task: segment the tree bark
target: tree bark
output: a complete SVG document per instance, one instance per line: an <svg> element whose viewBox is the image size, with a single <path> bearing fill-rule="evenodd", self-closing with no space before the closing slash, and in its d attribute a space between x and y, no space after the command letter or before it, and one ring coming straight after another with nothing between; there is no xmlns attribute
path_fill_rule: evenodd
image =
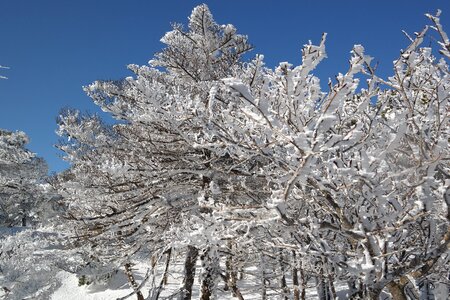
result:
<svg viewBox="0 0 450 300"><path fill-rule="evenodd" d="M163 284L166 285L168 284L168 272L171 258L172 248L169 248L166 252L167 259L166 260L165 270L163 276Z"/></svg>
<svg viewBox="0 0 450 300"><path fill-rule="evenodd" d="M211 274L207 269L206 273L207 272L204 279L202 281L201 294L200 299L203 300L210 300L212 295L211 284Z"/></svg>
<svg viewBox="0 0 450 300"><path fill-rule="evenodd" d="M201 292L200 299L203 300L209 300L211 299L214 283L214 263L213 259L210 254L210 249L206 249L203 253L200 258L202 262L203 272L204 272L203 277L201 283Z"/></svg>
<svg viewBox="0 0 450 300"><path fill-rule="evenodd" d="M317 284L317 290L318 296L320 300L331 300L331 299L328 286L323 276L321 275L319 275L321 276L316 278Z"/></svg>
<svg viewBox="0 0 450 300"><path fill-rule="evenodd" d="M125 267L125 272L127 276L129 282L134 291L136 291L136 295L138 300L144 300L143 294L141 292L138 288L139 287L135 280L135 279L132 272L131 266L128 262L124 267Z"/></svg>
<svg viewBox="0 0 450 300"><path fill-rule="evenodd" d="M292 251L293 258L294 262L294 266L292 270L293 291L294 293L294 300L300 300L299 282L298 277L298 270L297 265L296 252L294 251Z"/></svg>
<svg viewBox="0 0 450 300"><path fill-rule="evenodd" d="M240 300L244 300L244 299L238 287L237 286L237 272L236 268L233 264L233 258L232 253L233 245L231 241L228 242L228 247L230 252L231 253L227 255L226 266L226 282L224 290L228 290L231 289L233 297L237 297Z"/></svg>
<svg viewBox="0 0 450 300"><path fill-rule="evenodd" d="M334 284L334 279L332 275L330 275L332 274L328 275L328 283L331 295L332 300L337 298L337 296L336 290Z"/></svg>
<svg viewBox="0 0 450 300"><path fill-rule="evenodd" d="M151 298L156 300L159 299L160 293L162 292L164 284L165 285L167 285L168 271L170 263L172 248L170 248L165 252L166 254L166 262L164 272L161 279L158 287L155 294L154 298ZM154 264L153 267L155 267Z"/></svg>
<svg viewBox="0 0 450 300"><path fill-rule="evenodd" d="M264 258L264 257L263 253L261 256L261 260L260 264L261 268L261 289L260 287L261 294L261 298L262 300L266 300L267 298L267 292L266 281L267 281L266 277L265 266L266 262Z"/></svg>
<svg viewBox="0 0 450 300"><path fill-rule="evenodd" d="M183 290L181 299L184 300L191 300L192 296L192 288L195 278L195 269L196 263L198 256L198 249L192 246L188 246L188 249L185 262L185 271Z"/></svg>
<svg viewBox="0 0 450 300"><path fill-rule="evenodd" d="M224 290L227 291L230 289L230 285L232 278L233 267L232 264L232 253L231 255L232 249L232 245L230 241L228 243L228 251L231 253L227 254L225 265L226 269L225 274L225 283Z"/></svg>
<svg viewBox="0 0 450 300"><path fill-rule="evenodd" d="M279 254L279 261L281 273L282 276L281 277L280 283L284 297L285 300L289 300L288 294L289 296L289 290L287 286L285 274L285 270L284 265L282 251L280 251Z"/></svg>
<svg viewBox="0 0 450 300"><path fill-rule="evenodd" d="M301 265L300 272L301 280L302 284L301 291L301 300L306 300L306 290L307 282L305 274L303 269Z"/></svg>

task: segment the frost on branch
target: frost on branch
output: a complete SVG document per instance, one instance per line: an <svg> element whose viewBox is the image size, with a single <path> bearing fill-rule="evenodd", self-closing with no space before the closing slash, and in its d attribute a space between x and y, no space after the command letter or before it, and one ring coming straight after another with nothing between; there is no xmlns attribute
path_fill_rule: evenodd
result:
<svg viewBox="0 0 450 300"><path fill-rule="evenodd" d="M189 30L185 31L182 25L175 24L172 31L168 32L161 40L167 47L157 54L155 58L149 62L155 67L164 67L170 72L176 74L182 78L186 77L189 80L199 81L216 80L224 76L229 73L231 68L239 62L240 56L252 48L247 41L247 37L236 33L236 30L232 24L224 25L219 25L215 22L209 9L206 5L201 5L194 8L189 19Z"/></svg>
<svg viewBox="0 0 450 300"><path fill-rule="evenodd" d="M187 31L178 24L161 39L167 46L146 66L128 66L135 75L120 81L98 81L84 88L94 102L120 122L108 126L96 116L83 115L76 111L64 111L58 119L59 133L65 140L60 146L73 166L55 179L54 185L65 198L67 226L75 241L73 245L99 274L126 267L153 256L154 265L170 265L171 252L184 258L185 278L179 293L189 298L195 276L199 276L203 300L213 297L223 283L238 298L240 293L236 270L258 266L258 288L267 296L269 278L277 278L276 296L289 295L286 273L315 280L320 295L336 296L335 284L347 284L349 297L378 299L382 293L389 293L396 299L404 299L406 293L423 293L432 284L448 283L449 212L448 117L450 87L446 36L437 16L429 16L441 37L442 57L434 57L432 49L420 46L428 29L419 33L394 64L392 76L387 79L378 77L363 46L356 44L350 54L348 71L338 74L325 91L321 89L320 80L312 72L325 56L325 33L318 45L304 45L301 65L297 66L284 62L274 69L266 68L262 54L247 62L241 61L241 54L250 49L246 37L237 34L234 26L216 24L206 4L192 11ZM294 295L299 300L300 282L292 276ZM201 275L195 273L195 263L201 259ZM152 295L159 295L162 285L151 290Z"/></svg>
<svg viewBox="0 0 450 300"><path fill-rule="evenodd" d="M0 226L25 226L29 222L33 222L37 217L38 202L43 199L38 199L42 193L40 184L47 171L46 163L41 159L36 157L35 154L27 150L24 145L28 143L28 137L22 132L9 132L0 128Z"/></svg>
<svg viewBox="0 0 450 300"><path fill-rule="evenodd" d="M39 158L25 147L28 142L28 136L22 132L13 132L0 129L0 298L6 297L6 299L44 298L49 297L58 284L57 280L53 277L56 273L55 263L58 259L55 251L46 251L59 243L52 232L57 222L55 210L56 204L56 195L45 182L47 174L47 166L43 159ZM44 225L48 226L45 230L41 228Z"/></svg>

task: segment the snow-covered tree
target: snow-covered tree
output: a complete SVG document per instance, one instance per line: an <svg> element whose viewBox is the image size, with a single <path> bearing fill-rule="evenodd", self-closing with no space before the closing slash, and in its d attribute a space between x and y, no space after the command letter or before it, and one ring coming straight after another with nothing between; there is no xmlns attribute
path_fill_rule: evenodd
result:
<svg viewBox="0 0 450 300"><path fill-rule="evenodd" d="M327 278L331 276L348 280L355 289L355 296L377 298L386 287L395 299L405 299L405 287L417 291L421 281L431 277L438 281L448 281L448 248L450 241L448 210L448 142L449 138L448 117L450 83L447 61L448 41L440 26L435 25L443 39L442 59L434 57L430 48L419 48L428 27L415 38L394 65L394 75L387 80L378 78L370 64L371 58L364 54L364 48L358 45L353 48L349 70L344 74L339 74L328 92L321 92L318 79L309 73L325 57L324 38L319 46L307 45L303 51L303 64L297 67L283 62L276 70L262 69L260 56L250 64L246 72L224 80L220 97L227 101L216 102L217 108L212 116L213 131L220 147L234 150L232 155L248 158L257 155L264 157L270 162L260 168L273 193L268 204L276 211L292 238L278 237L277 246L287 242L292 247L298 243L298 250L309 260L321 261L319 273ZM358 73L368 74L367 87L360 89ZM438 24L438 17L429 17ZM440 266L446 266L442 274Z"/></svg>
<svg viewBox="0 0 450 300"><path fill-rule="evenodd" d="M207 146L194 144L191 136L202 134L207 106L209 86L220 77L230 76L242 53L250 49L245 37L237 34L232 25L220 26L216 24L206 6L199 6L192 12L188 32L178 25L162 39L168 46L151 62L154 67L164 67L165 71L147 67L129 66L138 78L129 78L119 82L97 82L85 88L87 92L102 109L110 113L117 119L124 121L111 127L104 124L95 116L83 116L73 111L65 111L59 119L60 134L68 140L59 147L67 153L67 159L72 162L72 168L60 176L58 187L68 203L67 219L75 224L76 234L88 254L94 253L99 262L116 268L131 263L135 259L163 253L175 243L179 243L179 249L198 248L205 260L216 260L209 255L216 253L212 244L220 242L214 231L223 229L222 224L216 227L211 207L220 200L238 205L241 200L235 195L249 193L242 188L228 189L222 182L233 181L236 186L248 175L240 173L239 161L234 169L227 153L212 153ZM217 272L206 266L205 284ZM123 257L117 257L118 248L123 253ZM254 201L247 196L245 202ZM236 173L229 178L229 171ZM194 107L200 105L203 111Z"/></svg>
<svg viewBox="0 0 450 300"><path fill-rule="evenodd" d="M47 167L45 161L24 147L28 142L28 138L24 132L13 132L0 129L0 290L0 298L11 299L24 299L28 297L39 299L48 297L57 285L55 264L58 260L54 249L59 243L57 236L54 232L57 222L55 210L56 195L45 182L47 175Z"/></svg>
<svg viewBox="0 0 450 300"><path fill-rule="evenodd" d="M47 167L43 159L36 157L36 155L25 148L28 138L23 132L12 132L0 129L0 226L26 226L28 222L33 223L38 216L43 199L42 195L43 191L41 185L47 173Z"/></svg>
<svg viewBox="0 0 450 300"><path fill-rule="evenodd" d="M56 274L62 269L71 270L71 265L67 260L76 262L76 257L75 253L66 253L62 254L63 249L60 242L62 239L56 232L54 226L40 227L35 228L15 227L4 227L0 228L0 299L16 300L29 299L49 299L56 288L60 286L60 281Z"/></svg>
<svg viewBox="0 0 450 300"><path fill-rule="evenodd" d="M144 299L129 267L138 259L170 257L171 251L185 254L185 278L180 291L183 299L190 299L196 260L201 259L201 298L207 300L217 291L220 280L225 279L227 288L239 298L237 269L259 265L261 296L266 298L271 277L280 283L275 289L278 297L289 298L290 290L286 278L291 278L295 300L304 295L306 278L315 278L320 296L333 299L336 295L335 282L349 284L349 297L379 299L381 293L390 293L394 299L406 299L406 293L420 293L428 282L448 282L448 250L450 244L448 118L450 87L448 64L449 41L439 22L439 15L429 17L434 24L418 34L394 64L394 75L387 79L378 78L362 45L356 45L352 50L348 71L329 81L329 91L322 91L319 79L311 73L325 56L325 33L319 45L308 44L303 48L301 66L282 63L273 70L265 66L262 54L244 64L240 56L251 48L245 36L239 35L232 25L219 26L213 19L206 4L193 9L187 30L178 24L161 39L167 46L146 66L129 65L134 76L118 81L98 81L84 88L95 103L119 121L114 125L106 125L96 116L83 115L76 111L64 111L58 121L60 135L66 139L60 146L72 166L55 180L54 185L64 197L67 205L67 225L75 239L74 246L82 249L89 264L102 271L124 268L139 299ZM440 55L421 45L424 36L434 29L440 37ZM163 284L149 292L156 299Z"/></svg>

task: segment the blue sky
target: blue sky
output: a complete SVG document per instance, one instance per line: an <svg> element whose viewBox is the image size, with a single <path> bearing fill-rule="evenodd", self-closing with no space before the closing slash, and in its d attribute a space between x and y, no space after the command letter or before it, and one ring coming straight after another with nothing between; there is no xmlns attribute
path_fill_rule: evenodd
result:
<svg viewBox="0 0 450 300"><path fill-rule="evenodd" d="M353 0L337 1L233 0L211 1L167 0L161 1L125 0L0 0L0 65L11 66L10 70L0 70L0 75L8 76L9 80L0 80L0 128L25 131L31 138L30 149L46 159L51 171L59 171L67 166L58 156L58 152L53 146L58 140L55 120L61 108L70 107L97 113L97 109L80 87L99 79L118 79L131 75L126 69L126 64L145 64L163 45L158 41L170 27L170 22L185 23L195 5L207 2L218 24L234 24L240 33L248 35L255 49L251 55L264 54L267 65L272 67L283 61L299 64L301 46L311 40L318 44L323 31L328 33L327 46L328 59L320 65L315 73L325 82L340 72L345 72L350 50L354 44L363 44L367 52L379 62L379 74L386 76L390 74L393 60L408 43L401 30L412 33L421 29L429 23L423 14L440 8L444 11L441 18L445 29L450 33L450 1L416 0L387 0L369 1Z"/></svg>

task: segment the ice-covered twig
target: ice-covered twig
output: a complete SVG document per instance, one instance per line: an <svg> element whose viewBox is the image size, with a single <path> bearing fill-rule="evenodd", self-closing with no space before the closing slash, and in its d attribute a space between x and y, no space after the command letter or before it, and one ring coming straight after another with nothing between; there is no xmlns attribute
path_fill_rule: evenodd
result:
<svg viewBox="0 0 450 300"><path fill-rule="evenodd" d="M430 14L426 14L427 17L433 22L435 26L433 27L439 34L441 36L442 42L439 42L443 49L439 52L448 58L450 58L450 41L445 31L444 31L440 22L440 18L439 17L441 13L441 10L438 10L435 16L434 16Z"/></svg>

